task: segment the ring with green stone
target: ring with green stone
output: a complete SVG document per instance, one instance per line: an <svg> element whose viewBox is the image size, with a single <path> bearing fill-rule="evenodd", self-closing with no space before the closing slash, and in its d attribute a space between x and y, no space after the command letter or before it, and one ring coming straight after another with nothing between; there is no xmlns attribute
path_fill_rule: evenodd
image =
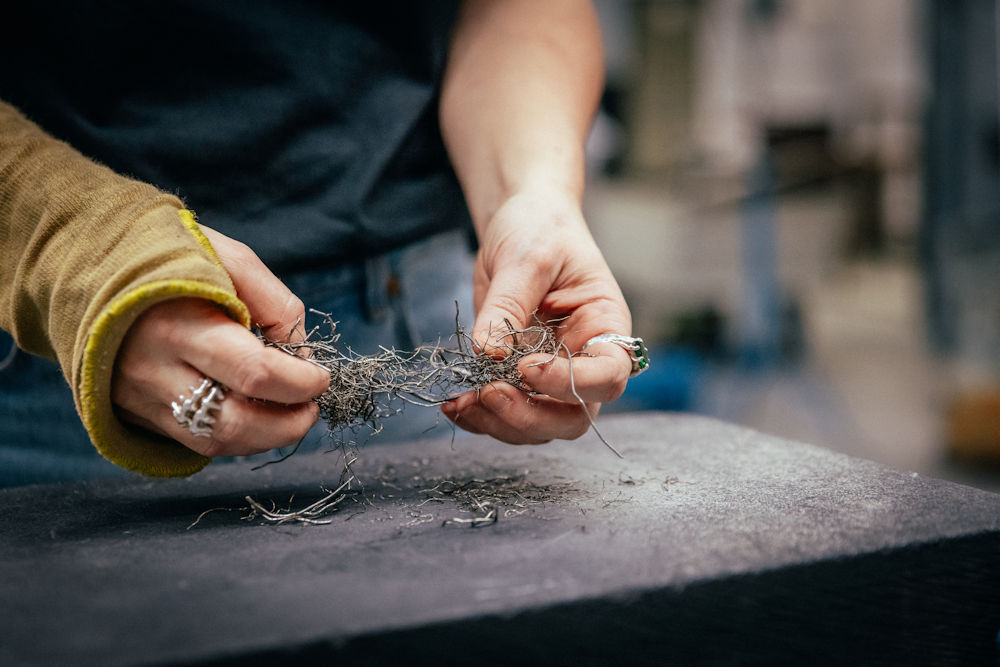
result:
<svg viewBox="0 0 1000 667"><path fill-rule="evenodd" d="M648 351L642 339L618 334L609 333L596 336L588 340L582 348L581 352L586 351L591 344L606 342L616 344L629 352L632 363L631 378L649 369L650 361Z"/></svg>

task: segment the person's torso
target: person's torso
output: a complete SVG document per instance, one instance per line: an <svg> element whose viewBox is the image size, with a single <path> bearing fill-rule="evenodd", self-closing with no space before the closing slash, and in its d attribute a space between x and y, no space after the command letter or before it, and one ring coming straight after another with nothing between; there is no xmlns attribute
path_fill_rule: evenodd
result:
<svg viewBox="0 0 1000 667"><path fill-rule="evenodd" d="M323 3L319 2L57 2L9 9L8 37L0 43L0 98L15 105L52 134L113 169L179 195L203 223L247 243L276 271L366 257L468 221L464 202L443 146L437 123L437 95L455 9L450 2Z"/></svg>

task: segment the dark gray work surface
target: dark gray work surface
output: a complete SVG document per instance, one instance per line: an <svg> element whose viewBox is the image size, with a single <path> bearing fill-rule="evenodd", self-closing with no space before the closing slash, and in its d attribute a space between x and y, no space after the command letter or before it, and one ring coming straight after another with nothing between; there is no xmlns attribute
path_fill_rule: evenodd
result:
<svg viewBox="0 0 1000 667"><path fill-rule="evenodd" d="M214 466L188 480L111 482L21 488L0 492L0 601L0 664L219 663L257 661L478 664L850 662L995 662L1000 616L1000 495L922 477L698 417L646 414L607 418L599 426L627 457L619 461L591 435L573 443L514 448L481 437L366 446L354 468L366 490L344 500L330 525L273 527L243 520L241 511L215 511L188 527L205 509L244 507L244 497L301 508L339 480L343 462L338 454L301 455L252 473L246 465ZM480 528L445 520L474 517L444 492L488 483L501 496L500 519Z"/></svg>

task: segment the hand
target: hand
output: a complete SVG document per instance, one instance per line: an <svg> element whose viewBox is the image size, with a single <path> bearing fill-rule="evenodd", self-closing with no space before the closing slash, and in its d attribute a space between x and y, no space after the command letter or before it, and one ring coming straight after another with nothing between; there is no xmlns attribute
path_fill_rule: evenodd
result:
<svg viewBox="0 0 1000 667"><path fill-rule="evenodd" d="M631 334L631 317L620 290L587 229L578 205L572 197L544 194L517 194L498 209L481 235L474 281L474 295L477 317L472 336L488 347L490 329L505 326L505 319L518 329L532 325L534 312L543 321L564 316L558 333L570 352L578 352L587 340L602 333ZM529 355L518 366L526 382L543 396L530 397L507 383L496 382L478 392L469 392L441 407L446 416L467 431L489 434L511 444L540 444L555 438L574 439L585 433L591 424L571 390L570 361L563 356L549 364L531 365L549 358L545 355ZM631 371L631 357L617 345L606 343L587 348L592 357L581 355L572 359L572 374L577 394L586 402L591 415L596 415L601 402L614 400L623 392Z"/></svg>
<svg viewBox="0 0 1000 667"><path fill-rule="evenodd" d="M220 312L211 302L193 298L178 298L148 308L130 328L119 351L112 383L112 400L123 419L169 437L206 456L254 454L298 442L318 418L318 406L309 400L327 390L330 375L319 367L262 344L255 335ZM247 246L208 228L202 227L233 281L238 294L265 335L275 339L302 339L304 304L277 279ZM181 393L190 397L189 387L197 387L203 377L210 377L228 388L210 437L195 436L173 417L171 405Z"/></svg>

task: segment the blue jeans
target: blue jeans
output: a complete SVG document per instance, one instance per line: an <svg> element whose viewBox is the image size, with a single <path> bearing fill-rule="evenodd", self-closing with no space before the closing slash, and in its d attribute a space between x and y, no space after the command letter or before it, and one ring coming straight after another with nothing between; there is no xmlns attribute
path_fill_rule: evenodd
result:
<svg viewBox="0 0 1000 667"><path fill-rule="evenodd" d="M472 254L466 232L453 230L386 254L357 263L282 276L286 284L308 307L331 314L338 323L339 345L360 354L375 353L380 345L405 350L426 342L446 339L454 330L457 301L463 325L469 330L472 323ZM130 474L102 458L93 448L75 410L69 386L56 363L18 351L0 371L0 487L36 483L106 477ZM450 427L437 409L407 405L403 413L384 420L384 429L376 436L378 442L451 435ZM328 436L326 424L320 422L308 433L302 448L329 448L337 444ZM11 338L0 330L0 361L12 346ZM361 444L367 437L363 428L353 437ZM307 326L321 323L320 318L307 316Z"/></svg>

